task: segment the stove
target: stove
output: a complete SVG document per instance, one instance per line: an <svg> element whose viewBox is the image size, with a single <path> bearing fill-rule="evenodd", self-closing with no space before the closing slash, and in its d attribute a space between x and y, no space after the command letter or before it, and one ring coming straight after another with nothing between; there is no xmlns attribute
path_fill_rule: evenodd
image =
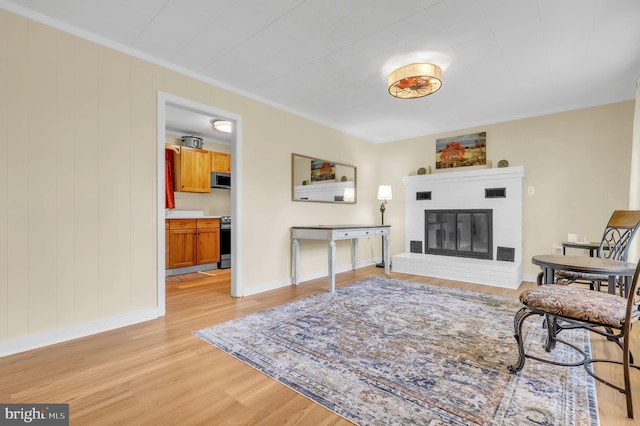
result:
<svg viewBox="0 0 640 426"><path fill-rule="evenodd" d="M220 216L220 261L218 265L218 269L227 269L231 267L231 216Z"/></svg>

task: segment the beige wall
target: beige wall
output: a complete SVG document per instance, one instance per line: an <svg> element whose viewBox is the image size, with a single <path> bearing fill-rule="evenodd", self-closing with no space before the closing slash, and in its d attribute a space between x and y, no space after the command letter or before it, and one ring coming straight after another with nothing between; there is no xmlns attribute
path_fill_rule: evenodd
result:
<svg viewBox="0 0 640 426"><path fill-rule="evenodd" d="M290 274L289 226L295 224L373 221L365 200L354 207L290 202L290 153L296 152L353 163L359 158L364 175L374 176L372 144L221 89L204 82L68 34L5 11L0 11L0 153L0 286L0 354L2 342L71 329L78 334L109 321L120 322L155 310L157 298L157 162L156 105L159 91L243 116L243 169L245 173L242 206L244 260L241 284L247 294L288 283ZM303 271L322 271L326 265L326 249L312 246L304 252ZM374 180L362 186L365 193L373 193ZM347 258L348 250L339 247L340 260Z"/></svg>
<svg viewBox="0 0 640 426"><path fill-rule="evenodd" d="M289 226L340 223L379 223L378 184L393 184L394 199L389 203L384 221L392 226L391 254L404 251L404 208L401 178L434 163L435 136L377 145L224 90L206 83L0 10L0 247L0 354L3 342L89 325L102 321L154 310L157 298L157 164L156 106L158 90L242 116L242 212L242 285L245 295L288 284L290 275ZM548 250L568 232L587 234L596 240L611 210L627 206L633 103L625 103L452 132L488 131L488 156L496 164L501 157L526 168L526 185L535 185L537 195L525 198L525 257ZM358 203L354 205L294 202L290 201L291 152L357 165L358 169ZM326 274L326 244L302 242L301 277ZM379 240L361 240L359 261L364 264L381 255ZM338 244L338 267L345 270L349 262L349 245Z"/></svg>

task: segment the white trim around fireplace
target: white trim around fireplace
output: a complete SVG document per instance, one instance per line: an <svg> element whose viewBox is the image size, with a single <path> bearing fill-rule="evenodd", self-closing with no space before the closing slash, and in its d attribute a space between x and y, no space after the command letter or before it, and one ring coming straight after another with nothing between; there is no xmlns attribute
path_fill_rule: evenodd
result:
<svg viewBox="0 0 640 426"><path fill-rule="evenodd" d="M522 280L523 228L523 192L524 166L489 169L478 169L467 171L443 172L429 175L409 176L403 178L406 194L406 223L405 252L392 257L392 271L509 288L517 288ZM424 254L425 236L425 224L424 211L439 209L493 209L493 260L485 260ZM514 258L512 262L495 260L497 256L497 247L514 248ZM504 188L506 197L490 198L485 197L485 189ZM410 246L412 241L422 241L422 253L411 253Z"/></svg>

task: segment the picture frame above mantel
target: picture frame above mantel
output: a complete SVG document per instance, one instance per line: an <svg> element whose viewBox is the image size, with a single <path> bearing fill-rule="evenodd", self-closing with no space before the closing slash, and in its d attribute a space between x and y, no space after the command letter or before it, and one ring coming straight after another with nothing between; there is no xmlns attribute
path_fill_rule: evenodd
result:
<svg viewBox="0 0 640 426"><path fill-rule="evenodd" d="M352 204L357 203L357 167L346 163L298 154L292 152L292 178L291 187L292 201Z"/></svg>
<svg viewBox="0 0 640 426"><path fill-rule="evenodd" d="M485 165L487 164L486 153L486 145L487 141L486 132L479 132L470 134L438 139L436 141L436 169L443 169Z"/></svg>

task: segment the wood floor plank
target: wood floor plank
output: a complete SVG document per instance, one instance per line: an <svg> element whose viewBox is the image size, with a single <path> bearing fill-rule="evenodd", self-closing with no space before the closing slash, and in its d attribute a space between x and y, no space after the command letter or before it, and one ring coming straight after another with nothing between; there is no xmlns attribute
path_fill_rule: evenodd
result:
<svg viewBox="0 0 640 426"><path fill-rule="evenodd" d="M327 278L319 279L243 298L230 298L230 270L222 270L211 276L205 275L195 280L169 283L166 288L166 317L48 347L0 358L0 402L47 403L65 402L70 404L71 425L110 425L114 424L159 425L215 424L220 425L346 425L350 422L192 335L195 330L279 305L327 290ZM597 387L601 425L640 425L638 421L627 419L623 395L598 382ZM523 289L533 287L535 283L523 283L520 289L514 290L397 273L391 273L396 278L516 297ZM383 269L372 266L339 274L335 282L338 287L383 274ZM620 355L619 349L599 336L592 336L595 355L615 357ZM640 372L632 371L635 416L640 419ZM597 366L598 373L610 378L620 377L619 369L611 365ZM640 354L640 341L637 328L633 332L633 348Z"/></svg>

